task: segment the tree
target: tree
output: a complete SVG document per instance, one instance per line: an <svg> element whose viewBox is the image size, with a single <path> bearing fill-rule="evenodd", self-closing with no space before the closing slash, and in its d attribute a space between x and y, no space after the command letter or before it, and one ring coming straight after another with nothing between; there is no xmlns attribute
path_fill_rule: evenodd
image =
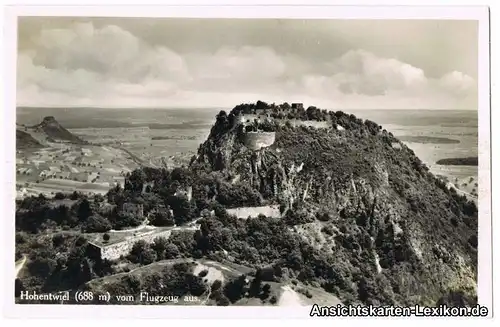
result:
<svg viewBox="0 0 500 327"><path fill-rule="evenodd" d="M83 222L87 220L88 218L92 213L91 207L90 206L90 202L85 198L84 198L78 207L77 216L79 220Z"/></svg>
<svg viewBox="0 0 500 327"><path fill-rule="evenodd" d="M165 259L172 259L177 258L180 254L180 252L178 248L175 244L170 243L168 244L167 244L165 248L164 255Z"/></svg>
<svg viewBox="0 0 500 327"><path fill-rule="evenodd" d="M262 279L262 273L261 269L257 269L255 276L250 285L249 291L249 295L254 297L259 295L261 289Z"/></svg>
<svg viewBox="0 0 500 327"><path fill-rule="evenodd" d="M106 234L103 234L103 240L104 242L108 242L110 239L110 235L108 233L104 233Z"/></svg>
<svg viewBox="0 0 500 327"><path fill-rule="evenodd" d="M133 262L138 263L145 265L149 264L155 261L156 259L156 252L143 240L138 240L133 246L129 255L129 259Z"/></svg>
<svg viewBox="0 0 500 327"><path fill-rule="evenodd" d="M78 200L79 198L79 193L76 191L75 191L71 194L70 199L73 200Z"/></svg>
<svg viewBox="0 0 500 327"><path fill-rule="evenodd" d="M201 217L204 218L209 218L211 216L211 212L207 209L203 209L200 214Z"/></svg>
<svg viewBox="0 0 500 327"><path fill-rule="evenodd" d="M243 274L227 283L224 288L224 293L231 302L233 303L240 299L243 295L245 290L246 282L246 275Z"/></svg>
<svg viewBox="0 0 500 327"><path fill-rule="evenodd" d="M127 286L127 293L130 294L136 294L140 292L141 288L141 283L138 277L134 275L128 274L122 278L121 282Z"/></svg>
<svg viewBox="0 0 500 327"><path fill-rule="evenodd" d="M90 216L85 223L85 231L91 233L95 232L99 233L106 232L112 229L112 226L108 219L105 218L97 214Z"/></svg>
<svg viewBox="0 0 500 327"><path fill-rule="evenodd" d="M140 169L135 169L125 181L125 189L137 192L142 192L144 183L146 182L147 177L143 169L138 168Z"/></svg>
<svg viewBox="0 0 500 327"><path fill-rule="evenodd" d="M216 122L215 126L219 126L218 127L223 129L228 123L228 120L227 113L223 110L222 109L216 117Z"/></svg>
<svg viewBox="0 0 500 327"><path fill-rule="evenodd" d="M182 197L173 197L171 203L171 207L173 212L176 225L181 225L192 220L196 217L196 207L194 202L188 201L187 197L180 196Z"/></svg>
<svg viewBox="0 0 500 327"><path fill-rule="evenodd" d="M222 287L222 283L220 279L219 281L218 279L216 280L212 283L211 290L214 291L218 290Z"/></svg>
<svg viewBox="0 0 500 327"><path fill-rule="evenodd" d="M65 199L65 195L61 192L57 192L54 197L54 199L59 200Z"/></svg>
<svg viewBox="0 0 500 327"><path fill-rule="evenodd" d="M165 251L168 245L169 245L168 240L164 237L156 237L151 245L151 247L156 253L157 259L160 260L164 259L165 257Z"/></svg>
<svg viewBox="0 0 500 327"><path fill-rule="evenodd" d="M151 224L155 226L172 226L175 224L175 220L174 220L170 211L171 210L160 210L155 212L151 215L149 219Z"/></svg>
<svg viewBox="0 0 500 327"><path fill-rule="evenodd" d="M267 283L263 285L262 289L262 293L260 297L262 299L267 299L269 297L271 289L271 286Z"/></svg>
<svg viewBox="0 0 500 327"><path fill-rule="evenodd" d="M142 223L143 219L141 217L130 212L113 210L112 214L110 216L110 220L112 224L113 228L118 229L131 226L138 226Z"/></svg>
<svg viewBox="0 0 500 327"><path fill-rule="evenodd" d="M216 300L217 307L218 306L228 306L232 303L231 302L224 294L221 294Z"/></svg>
<svg viewBox="0 0 500 327"><path fill-rule="evenodd" d="M246 184L237 184L221 183L217 197L217 200L220 204L231 207L244 206L257 206L261 204L261 200L259 192L255 190L250 186Z"/></svg>
<svg viewBox="0 0 500 327"><path fill-rule="evenodd" d="M200 296L205 292L207 287L203 280L200 276L196 276L189 273L190 274L186 274L186 283L188 287L189 291L189 293L195 296Z"/></svg>
<svg viewBox="0 0 500 327"><path fill-rule="evenodd" d="M15 297L19 297L22 291L23 293L26 290L21 280L17 278L15 280Z"/></svg>
<svg viewBox="0 0 500 327"><path fill-rule="evenodd" d="M284 109L286 111L290 110L291 108L290 104L289 104L286 102L284 102L284 103L280 105L280 108Z"/></svg>

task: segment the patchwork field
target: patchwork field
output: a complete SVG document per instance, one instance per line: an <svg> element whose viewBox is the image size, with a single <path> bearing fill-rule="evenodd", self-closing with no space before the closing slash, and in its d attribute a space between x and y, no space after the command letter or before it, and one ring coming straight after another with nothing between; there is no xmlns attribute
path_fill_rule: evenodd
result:
<svg viewBox="0 0 500 327"><path fill-rule="evenodd" d="M139 166L127 153L120 149L107 146L60 144L34 151L18 151L16 162L16 182L18 198L30 195L36 195L40 193L51 196L57 192L71 192L76 191L84 193L97 193L104 194L113 186L117 184L123 185L125 174Z"/></svg>

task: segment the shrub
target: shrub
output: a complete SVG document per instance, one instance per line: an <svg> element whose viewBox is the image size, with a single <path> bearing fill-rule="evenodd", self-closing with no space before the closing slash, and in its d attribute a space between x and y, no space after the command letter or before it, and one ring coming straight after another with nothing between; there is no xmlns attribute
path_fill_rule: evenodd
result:
<svg viewBox="0 0 500 327"><path fill-rule="evenodd" d="M156 259L156 252L143 240L138 240L133 246L129 255L129 259L133 262L135 263L139 263L145 265L149 264L155 261Z"/></svg>
<svg viewBox="0 0 500 327"><path fill-rule="evenodd" d="M178 248L175 244L170 243L166 246L164 254L165 259L172 259L177 258L180 254L180 252Z"/></svg>
<svg viewBox="0 0 500 327"><path fill-rule="evenodd" d="M212 284L211 288L213 292L214 291L219 290L222 286L222 282L219 280L215 280Z"/></svg>
<svg viewBox="0 0 500 327"><path fill-rule="evenodd" d="M229 306L231 303L229 299L223 294L221 294L220 297L217 298L216 301L217 306Z"/></svg>
<svg viewBox="0 0 500 327"><path fill-rule="evenodd" d="M197 275L202 278L206 276L207 276L208 272L208 270L206 269L203 270Z"/></svg>
<svg viewBox="0 0 500 327"><path fill-rule="evenodd" d="M151 245L151 248L155 251L157 256L157 260L161 260L165 258L165 251L168 245L169 244L167 239L164 237L156 237Z"/></svg>
<svg viewBox="0 0 500 327"><path fill-rule="evenodd" d="M149 219L151 224L155 226L171 226L175 225L175 222L169 210L161 210L163 211L158 211L153 213L150 217Z"/></svg>
<svg viewBox="0 0 500 327"><path fill-rule="evenodd" d="M96 214L89 217L85 223L85 225L84 230L89 233L93 233L95 232L100 233L109 231L112 227L111 224L108 219Z"/></svg>
<svg viewBox="0 0 500 327"><path fill-rule="evenodd" d="M61 192L57 192L54 197L54 199L59 200L65 199L66 195Z"/></svg>

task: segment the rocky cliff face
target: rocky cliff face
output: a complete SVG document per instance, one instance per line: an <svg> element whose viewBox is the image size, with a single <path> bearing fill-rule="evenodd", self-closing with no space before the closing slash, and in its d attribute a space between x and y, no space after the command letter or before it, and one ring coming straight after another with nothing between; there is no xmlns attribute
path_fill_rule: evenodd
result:
<svg viewBox="0 0 500 327"><path fill-rule="evenodd" d="M255 151L247 148L241 140L243 129L234 111L227 115L221 112L206 142L200 146L197 157L191 167L202 166L206 169L225 172L250 185L270 201L281 204L283 219L296 230L301 229L303 237L333 256L333 271L341 282L335 285L323 285L329 292L354 294L361 302L377 304L432 304L450 292L458 291L475 297L477 266L477 209L474 204L459 196L429 172L412 150L374 123L339 112L329 114L330 129L285 126L275 125L276 139L272 146ZM305 213L300 220L286 220L298 211ZM318 242L311 229L319 230L323 238L323 242Z"/></svg>

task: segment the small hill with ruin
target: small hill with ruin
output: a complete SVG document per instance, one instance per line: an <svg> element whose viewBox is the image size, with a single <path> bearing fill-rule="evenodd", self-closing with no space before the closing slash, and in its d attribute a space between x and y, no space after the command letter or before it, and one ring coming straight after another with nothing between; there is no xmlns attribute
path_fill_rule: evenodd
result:
<svg viewBox="0 0 500 327"><path fill-rule="evenodd" d="M77 144L86 144L88 143L72 133L65 128L52 116L47 116L38 124L31 126L21 125L17 124L17 131L16 133L18 144L22 147L31 143L24 142L27 140L27 135L38 143L43 145L48 142L59 143L57 142ZM31 144L35 144L32 141Z"/></svg>

